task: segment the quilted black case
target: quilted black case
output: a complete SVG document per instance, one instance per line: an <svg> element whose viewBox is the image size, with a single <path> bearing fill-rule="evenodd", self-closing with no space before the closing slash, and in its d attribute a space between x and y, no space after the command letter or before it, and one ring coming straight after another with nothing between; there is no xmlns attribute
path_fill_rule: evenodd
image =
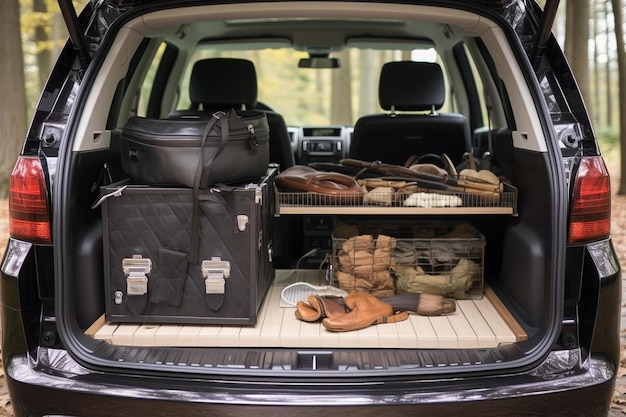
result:
<svg viewBox="0 0 626 417"><path fill-rule="evenodd" d="M196 263L191 253L193 200L192 189L129 185L120 192L121 184L102 187L100 195L107 196L102 203L106 303L105 319L112 322L227 324L254 324L262 301L273 279L274 271L271 261L272 232L271 223L275 213L274 178L277 170L271 167L267 176L258 182L233 186L217 186L207 190L200 190L198 201L199 217L199 244Z"/></svg>

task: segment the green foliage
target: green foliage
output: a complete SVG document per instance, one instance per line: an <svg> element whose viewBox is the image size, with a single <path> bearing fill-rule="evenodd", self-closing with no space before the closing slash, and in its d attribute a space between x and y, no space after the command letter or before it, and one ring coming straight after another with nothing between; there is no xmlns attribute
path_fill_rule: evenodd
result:
<svg viewBox="0 0 626 417"><path fill-rule="evenodd" d="M59 27L62 20L60 9L56 0L20 0L21 16L21 27L25 52L36 53L45 50L52 51L56 51L63 46L66 36L66 32L64 27ZM73 1L77 13L83 6L83 2ZM38 30L42 30L45 35L46 40L39 40L42 36L35 33Z"/></svg>
<svg viewBox="0 0 626 417"><path fill-rule="evenodd" d="M619 146L620 140L620 135L619 128L615 126L596 126L596 135L601 144L608 147L614 147Z"/></svg>
<svg viewBox="0 0 626 417"><path fill-rule="evenodd" d="M610 126L600 126L596 128L596 135L598 139L601 153L603 156L608 169L611 175L619 177L620 167L620 133L618 127Z"/></svg>
<svg viewBox="0 0 626 417"><path fill-rule="evenodd" d="M620 144L620 136L619 127L615 126L601 126L596 128L596 134L600 146L600 150L606 159L619 158ZM607 161L608 164L611 161Z"/></svg>

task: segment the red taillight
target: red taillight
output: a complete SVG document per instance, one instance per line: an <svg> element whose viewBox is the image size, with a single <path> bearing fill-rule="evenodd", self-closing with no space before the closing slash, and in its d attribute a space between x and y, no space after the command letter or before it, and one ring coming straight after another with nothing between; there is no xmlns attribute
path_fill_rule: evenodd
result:
<svg viewBox="0 0 626 417"><path fill-rule="evenodd" d="M51 243L51 231L46 189L42 167L38 157L19 157L10 177L9 188L9 232L12 237L36 243Z"/></svg>
<svg viewBox="0 0 626 417"><path fill-rule="evenodd" d="M570 221L569 243L583 243L601 239L608 237L610 233L610 222L611 200L610 179L602 157L586 157L581 159L575 182Z"/></svg>

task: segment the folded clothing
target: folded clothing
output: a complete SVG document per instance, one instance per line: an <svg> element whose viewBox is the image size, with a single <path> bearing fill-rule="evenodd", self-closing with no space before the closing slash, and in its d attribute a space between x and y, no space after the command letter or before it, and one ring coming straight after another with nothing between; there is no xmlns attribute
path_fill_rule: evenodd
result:
<svg viewBox="0 0 626 417"><path fill-rule="evenodd" d="M412 293L420 293L425 292L446 297L457 299L464 299L468 298L468 293L473 283L481 278L482 268L477 264L470 260L461 258L453 269L447 273L427 274L420 266L404 268L398 271L397 287L399 292Z"/></svg>
<svg viewBox="0 0 626 417"><path fill-rule="evenodd" d="M395 267L395 261L393 254L397 239L380 234L375 240L372 235L360 235L348 239L342 244L342 249L338 255L338 268L335 272L339 287L349 292L358 292L370 294L380 297L386 297L394 295L396 291L396 285L392 272Z"/></svg>

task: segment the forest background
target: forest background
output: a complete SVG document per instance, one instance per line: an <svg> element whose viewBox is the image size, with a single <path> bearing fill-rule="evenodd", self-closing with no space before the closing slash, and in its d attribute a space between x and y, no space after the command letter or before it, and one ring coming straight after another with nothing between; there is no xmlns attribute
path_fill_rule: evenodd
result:
<svg viewBox="0 0 626 417"><path fill-rule="evenodd" d="M626 51L624 45L624 0L561 0L559 6L553 32L562 46L573 70L595 127L595 133L599 140L602 152L618 187L617 194L626 194L626 117L621 116L626 110ZM67 31L56 0L0 0L0 87L0 198L6 198L8 191L8 179L25 137L30 119L40 94L57 57L67 40ZM73 1L77 11L81 10L87 0ZM355 62L350 65L365 64ZM363 73L369 72L364 68Z"/></svg>

